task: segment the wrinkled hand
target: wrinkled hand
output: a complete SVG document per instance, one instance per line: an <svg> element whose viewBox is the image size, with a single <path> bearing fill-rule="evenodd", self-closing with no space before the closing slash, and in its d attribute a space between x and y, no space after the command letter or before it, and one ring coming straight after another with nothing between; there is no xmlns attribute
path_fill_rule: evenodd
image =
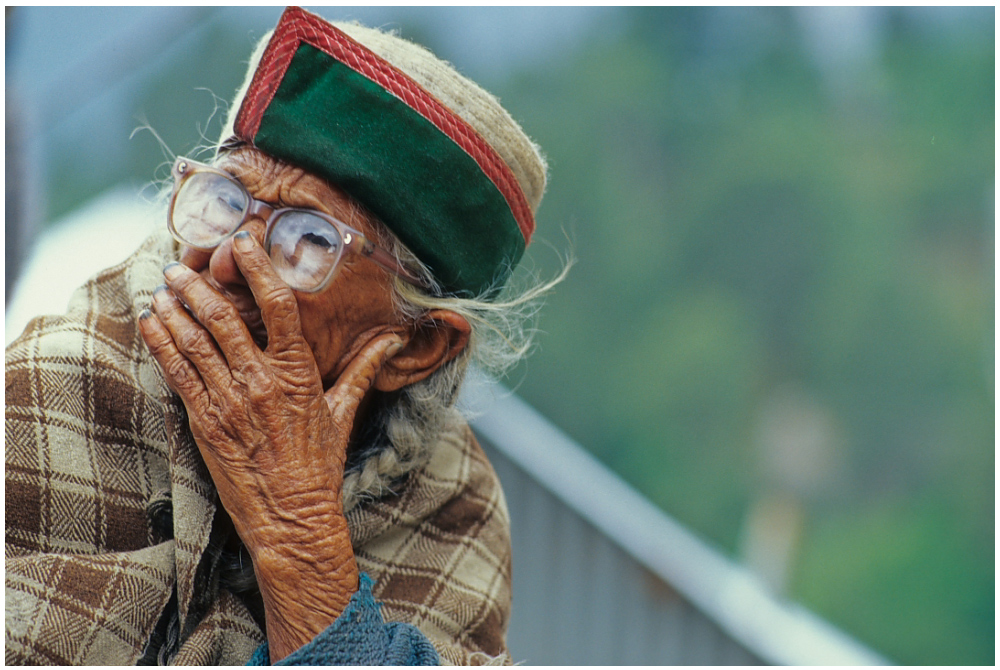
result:
<svg viewBox="0 0 1000 670"><path fill-rule="evenodd" d="M266 254L250 236L235 237L233 255L257 302L268 336L267 348L260 351L231 302L218 293L199 274L177 263L165 268L166 285L153 293L155 314L143 313L139 330L170 385L186 405L192 433L218 490L219 497L251 555L264 600L272 662L284 657L318 634L341 613L357 587L358 573L343 511L341 494L347 446L358 406L384 362L403 344L397 335L387 334L370 341L326 393L313 354L301 331L297 301L292 291L276 276Z"/></svg>

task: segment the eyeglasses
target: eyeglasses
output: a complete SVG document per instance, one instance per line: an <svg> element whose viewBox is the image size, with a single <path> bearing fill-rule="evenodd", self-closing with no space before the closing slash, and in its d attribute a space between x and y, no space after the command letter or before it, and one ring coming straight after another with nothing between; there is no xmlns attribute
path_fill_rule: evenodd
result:
<svg viewBox="0 0 1000 670"><path fill-rule="evenodd" d="M174 187L168 212L168 228L175 239L181 243L208 252L235 233L250 215L256 215L266 219L267 224L263 246L278 276L296 291L317 292L324 290L333 278L346 250L361 254L407 282L426 289L426 284L401 264L388 252L366 239L362 233L330 215L311 209L289 208L276 209L267 203L253 198L244 186L229 173L179 156L173 166Z"/></svg>

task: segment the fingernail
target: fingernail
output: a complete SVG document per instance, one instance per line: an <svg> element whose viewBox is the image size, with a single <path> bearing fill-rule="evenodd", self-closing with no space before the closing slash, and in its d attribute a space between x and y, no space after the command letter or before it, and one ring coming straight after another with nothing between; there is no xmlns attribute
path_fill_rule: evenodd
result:
<svg viewBox="0 0 1000 670"><path fill-rule="evenodd" d="M168 288L166 284L159 284L153 291L153 295L155 295L162 292L167 290ZM165 274L166 272L166 267L164 270Z"/></svg>
<svg viewBox="0 0 1000 670"><path fill-rule="evenodd" d="M172 279L182 272L184 266L177 262L172 262L167 265L163 268L163 273L168 279Z"/></svg>
<svg viewBox="0 0 1000 670"><path fill-rule="evenodd" d="M236 247L242 251L249 250L253 245L249 232L244 230L239 232L234 235L233 242Z"/></svg>
<svg viewBox="0 0 1000 670"><path fill-rule="evenodd" d="M152 316L151 311L147 308L142 310L138 316L138 318L141 322L145 320Z"/></svg>

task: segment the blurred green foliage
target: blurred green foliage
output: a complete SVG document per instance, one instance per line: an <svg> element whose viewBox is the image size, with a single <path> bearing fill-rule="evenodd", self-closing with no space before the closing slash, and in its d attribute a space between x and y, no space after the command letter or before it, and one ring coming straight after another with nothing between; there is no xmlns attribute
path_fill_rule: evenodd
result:
<svg viewBox="0 0 1000 670"><path fill-rule="evenodd" d="M46 209L50 221L72 210L82 202L121 182L154 185L145 192L151 196L156 187L168 180L173 159L177 155L189 155L217 141L230 98L242 81L248 56L257 42L244 31L232 30L216 21L209 21L182 39L173 49L164 54L130 87L128 105L134 112L111 140L120 143L109 152L107 147L96 147L86 124L94 122L92 110L59 126L50 142L58 147L53 151L59 158L49 161ZM91 156L112 154L112 159L103 161L99 169L82 169L81 163ZM219 54L241 54L232 58L222 58Z"/></svg>
<svg viewBox="0 0 1000 670"><path fill-rule="evenodd" d="M993 329L994 37L992 8L975 9L958 30L929 30L904 9L886 9L874 58L833 73L818 66L792 9L645 8L624 10L624 29L597 36L553 68L521 73L493 87L550 158L552 180L539 216L539 237L564 250L563 228L579 262L543 311L539 352L513 378L527 400L664 509L736 556L752 502L774 489L791 490L806 508L806 521L788 594L895 661L913 664L990 664L995 656ZM216 102L201 86L227 96L239 82L251 38L216 25L145 82L136 104L174 152L188 152L200 142L196 120L208 118ZM796 479L777 472L762 452L762 414L776 392L797 388L830 419L821 476ZM70 160L50 167L50 212L55 216L115 181L166 175L166 158L150 138L129 143L124 159L89 173ZM550 246L535 244L527 263L550 277L560 265ZM433 30L410 32L434 48ZM219 117L203 134L215 137ZM62 145L66 157L80 149Z"/></svg>
<svg viewBox="0 0 1000 670"><path fill-rule="evenodd" d="M776 484L758 446L760 414L772 392L791 383L803 388L833 416L831 486L797 486L808 515L789 594L896 661L923 664L990 664L994 656L994 584L993 321L994 43L992 30L944 34L922 32L902 11L889 13L876 59L838 79L815 65L789 9L755 10L757 31L721 48L709 32L720 9L635 9L621 38L596 42L561 71L524 74L500 93L548 153L553 177L539 220L558 247L558 225L568 227L579 263L543 313L541 349L524 372L520 393L659 505L735 554L750 503ZM552 254L541 248L532 255L551 274Z"/></svg>

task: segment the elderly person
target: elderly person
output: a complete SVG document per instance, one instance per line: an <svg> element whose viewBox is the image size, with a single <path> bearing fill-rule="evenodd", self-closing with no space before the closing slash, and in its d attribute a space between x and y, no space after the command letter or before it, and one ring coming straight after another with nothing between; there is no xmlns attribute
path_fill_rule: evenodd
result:
<svg viewBox="0 0 1000 670"><path fill-rule="evenodd" d="M35 319L6 353L6 659L7 663L92 664L159 662L204 664L287 663L467 663L505 661L511 566L507 512L499 481L453 404L470 359L513 361L524 352L517 313L548 286L513 295L503 286L531 236L546 169L536 148L495 99L419 46L357 25L336 25L293 7L257 49L211 166L181 157L175 161L167 227L171 235L155 235L125 263L100 274L76 293L66 316Z"/></svg>

